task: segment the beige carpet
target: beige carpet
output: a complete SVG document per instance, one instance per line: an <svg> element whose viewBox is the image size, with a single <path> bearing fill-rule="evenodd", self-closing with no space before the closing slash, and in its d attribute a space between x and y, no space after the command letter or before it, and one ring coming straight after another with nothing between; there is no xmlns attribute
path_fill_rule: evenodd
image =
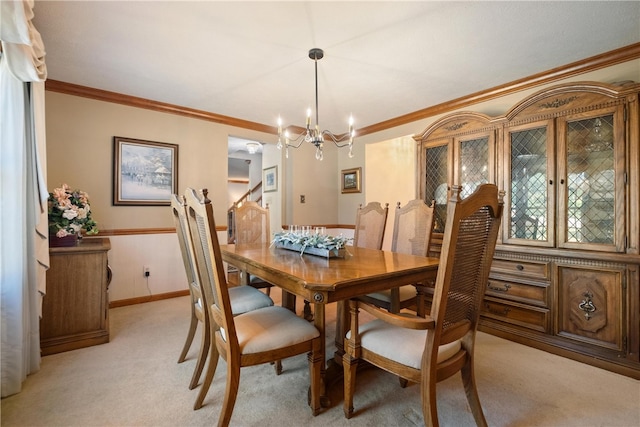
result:
<svg viewBox="0 0 640 427"><path fill-rule="evenodd" d="M21 393L1 400L1 426L216 426L225 384L225 365L222 360L202 410L193 411L191 407L199 389L187 390L199 341L192 348L188 360L181 364L176 363L187 330L189 317L189 298L183 297L110 310L111 343L44 357L40 371L27 379ZM489 426L640 426L640 381L635 380L485 334L478 333L476 371L479 392ZM341 386L330 389L332 404L316 417L312 417L306 403L308 376L306 356L283 360L284 373L277 377L270 365L244 368L241 374L240 389L231 425L242 426L411 426L423 424L419 401L419 391L416 385L401 389L395 377L373 368L359 374L355 399L356 415L347 421L342 413ZM460 379L458 374L438 385L438 404L441 426L473 426L473 419L467 406ZM331 305L326 316L333 322L336 310Z"/></svg>

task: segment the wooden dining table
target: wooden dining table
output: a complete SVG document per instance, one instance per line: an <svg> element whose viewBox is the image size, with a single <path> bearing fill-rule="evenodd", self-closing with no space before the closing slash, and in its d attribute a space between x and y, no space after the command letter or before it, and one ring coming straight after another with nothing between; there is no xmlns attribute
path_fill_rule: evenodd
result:
<svg viewBox="0 0 640 427"><path fill-rule="evenodd" d="M417 256L386 251L347 246L343 257L328 258L275 247L267 243L259 244L221 245L222 260L244 272L243 277L255 275L283 289L283 305L287 305L286 293L300 297L314 305L314 324L325 338L325 305L338 302L335 339L336 353L329 361L335 360L340 368L344 345L343 341L348 323L345 318L344 301L354 297L409 284L426 283L434 280L437 273L439 258ZM323 355L326 350L326 343L323 339Z"/></svg>

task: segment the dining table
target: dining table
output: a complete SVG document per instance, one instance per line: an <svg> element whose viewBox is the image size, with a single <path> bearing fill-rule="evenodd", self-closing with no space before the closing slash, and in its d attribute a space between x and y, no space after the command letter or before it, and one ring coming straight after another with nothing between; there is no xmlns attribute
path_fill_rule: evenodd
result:
<svg viewBox="0 0 640 427"><path fill-rule="evenodd" d="M286 295L294 295L312 303L314 308L314 324L322 336L326 337L325 324L325 308L327 304L338 302L335 341L336 351L333 357L329 358L327 365L333 363L334 370L342 366L342 355L344 351L344 339L348 322L344 302L348 299L405 285L434 282L440 258L417 256L389 251L346 246L341 256L329 257L314 255L279 247L268 243L238 244L221 245L222 260L246 273L242 277L254 275L283 289L283 305L291 307ZM326 338L322 342L322 350L325 355ZM323 378L326 378L326 365L323 369Z"/></svg>

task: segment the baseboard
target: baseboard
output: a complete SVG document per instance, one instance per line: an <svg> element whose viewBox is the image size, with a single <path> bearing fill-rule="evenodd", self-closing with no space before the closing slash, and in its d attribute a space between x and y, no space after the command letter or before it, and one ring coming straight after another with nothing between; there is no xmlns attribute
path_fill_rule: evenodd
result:
<svg viewBox="0 0 640 427"><path fill-rule="evenodd" d="M161 300L185 296L189 296L189 289L185 290L177 291L172 292L146 296L127 299L121 300L113 301L109 303L109 309L114 308L131 305L144 303Z"/></svg>

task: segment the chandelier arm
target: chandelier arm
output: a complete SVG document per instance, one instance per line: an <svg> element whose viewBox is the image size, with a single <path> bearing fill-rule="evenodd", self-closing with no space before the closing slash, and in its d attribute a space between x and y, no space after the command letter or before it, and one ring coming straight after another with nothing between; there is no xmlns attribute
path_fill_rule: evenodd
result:
<svg viewBox="0 0 640 427"><path fill-rule="evenodd" d="M285 139L285 144L290 147L297 148L299 148L305 140L305 138L307 134L306 130L294 138L289 137Z"/></svg>
<svg viewBox="0 0 640 427"><path fill-rule="evenodd" d="M327 138L331 140L337 147L341 148L349 145L350 141L350 134L346 133L339 135L335 135L331 132L327 130L324 130L321 132L323 140Z"/></svg>

